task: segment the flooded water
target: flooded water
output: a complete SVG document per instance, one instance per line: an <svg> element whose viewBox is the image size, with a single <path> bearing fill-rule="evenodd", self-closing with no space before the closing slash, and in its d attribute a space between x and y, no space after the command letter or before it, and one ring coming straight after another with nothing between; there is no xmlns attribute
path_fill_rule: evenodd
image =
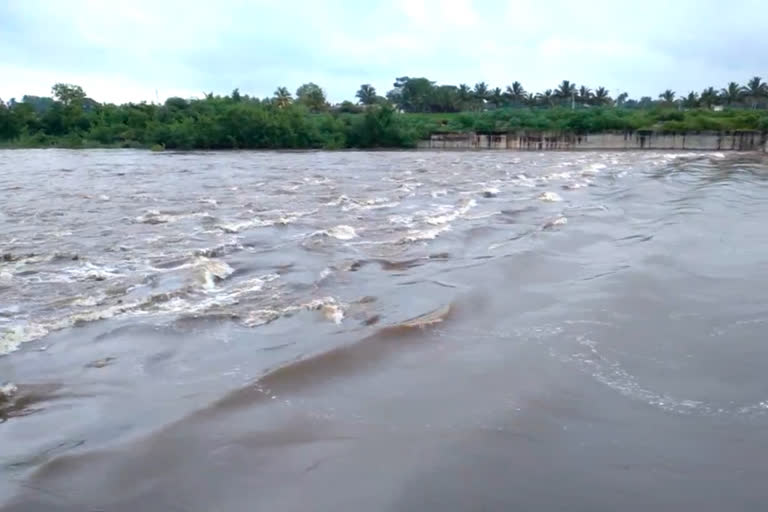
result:
<svg viewBox="0 0 768 512"><path fill-rule="evenodd" d="M768 228L768 160L756 154L622 152L578 153L447 152L167 153L49 150L0 152L0 509L6 511L230 511L699 510L758 510L768 504L768 370Z"/></svg>

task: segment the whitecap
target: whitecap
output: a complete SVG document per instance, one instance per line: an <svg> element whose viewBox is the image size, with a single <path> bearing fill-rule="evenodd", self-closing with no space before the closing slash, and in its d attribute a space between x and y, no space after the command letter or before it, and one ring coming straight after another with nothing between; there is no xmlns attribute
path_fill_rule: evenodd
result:
<svg viewBox="0 0 768 512"><path fill-rule="evenodd" d="M401 239L399 243L404 243L425 240L431 240L436 238L444 232L451 230L451 224L444 224L446 225L439 226L435 228L422 230L410 230L407 236Z"/></svg>
<svg viewBox="0 0 768 512"><path fill-rule="evenodd" d="M474 199L470 199L463 202L459 207L454 210L449 210L445 213L431 216L427 216L424 220L427 224L434 225L440 225L449 223L464 215L474 207L475 207L477 203ZM439 209L444 211L450 207L443 206Z"/></svg>
<svg viewBox="0 0 768 512"><path fill-rule="evenodd" d="M18 388L14 383L8 382L0 386L0 401L6 401L11 398L18 392Z"/></svg>
<svg viewBox="0 0 768 512"><path fill-rule="evenodd" d="M4 355L17 350L21 344L44 336L49 332L46 328L40 325L34 324L28 324L26 325L16 325L4 331L0 337L0 355Z"/></svg>
<svg viewBox="0 0 768 512"><path fill-rule="evenodd" d="M589 166L586 169L582 170L582 176L594 176L600 172L601 170L606 168L606 165L601 163L594 163Z"/></svg>
<svg viewBox="0 0 768 512"><path fill-rule="evenodd" d="M198 268L200 272L199 277L204 287L209 290L214 288L217 282L225 279L234 272L234 269L226 263L221 261L203 257L199 257L195 264Z"/></svg>
<svg viewBox="0 0 768 512"><path fill-rule="evenodd" d="M358 235L353 227L346 225L339 225L329 229L325 232L327 235L340 240L350 240L357 237Z"/></svg>
<svg viewBox="0 0 768 512"><path fill-rule="evenodd" d="M493 187L489 187L485 189L482 192L483 197L488 198L493 198L498 196L500 192L499 188Z"/></svg>
<svg viewBox="0 0 768 512"><path fill-rule="evenodd" d="M554 192L549 191L545 192L544 192L538 196L538 200L539 199L546 202L557 202L562 201L562 197L558 194Z"/></svg>

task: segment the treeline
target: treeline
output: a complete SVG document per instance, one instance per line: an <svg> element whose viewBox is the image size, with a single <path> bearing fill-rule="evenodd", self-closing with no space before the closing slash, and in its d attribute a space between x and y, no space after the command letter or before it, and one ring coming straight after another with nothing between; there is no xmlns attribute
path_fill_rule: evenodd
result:
<svg viewBox="0 0 768 512"><path fill-rule="evenodd" d="M516 81L503 89L499 87L491 88L484 82L480 82L471 87L465 84L457 85L439 85L425 78L400 77L395 81L394 88L386 95L389 101L405 112L448 112L473 111L515 107L532 107L545 108L562 107L579 108L601 106L611 106L630 109L646 109L658 107L705 108L722 106L758 109L768 107L768 85L759 77L753 77L744 86L732 81L719 90L709 86L699 93L692 91L680 98L673 90L663 91L656 100L648 96L632 100L626 92L619 94L613 99L605 87L591 88L585 85L578 85L567 80L562 81L557 87L536 93L527 91L520 82ZM363 104L381 101L370 85L363 85L356 95Z"/></svg>
<svg viewBox="0 0 768 512"><path fill-rule="evenodd" d="M656 101L649 98L630 100L623 94L613 100L604 88L590 89L565 81L555 90L532 96L515 82L504 92L479 84L472 89L466 87L439 86L426 79L402 77L384 98L370 85L362 85L356 94L357 102L346 101L336 105L330 105L321 87L312 83L304 84L293 95L284 87L278 88L272 97L260 99L235 91L225 96L207 94L201 99L170 98L163 103L101 104L88 97L80 86L56 83L50 97L24 96L21 101L0 102L0 145L7 147L148 147L175 149L274 149L411 147L431 133L442 131L564 131L576 133L646 130L676 131L701 131L768 130L768 87L758 78L749 81L753 88L727 87L717 94L711 91L678 100L672 91L665 91ZM723 110L712 108L722 104Z"/></svg>

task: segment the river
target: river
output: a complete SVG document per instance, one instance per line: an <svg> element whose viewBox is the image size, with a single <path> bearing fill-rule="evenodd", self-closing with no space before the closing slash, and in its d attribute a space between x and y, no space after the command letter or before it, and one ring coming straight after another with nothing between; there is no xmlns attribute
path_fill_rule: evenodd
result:
<svg viewBox="0 0 768 512"><path fill-rule="evenodd" d="M639 152L195 152L17 150L0 153L0 511L231 511L698 510L758 510L767 504L768 344L768 160L763 154Z"/></svg>

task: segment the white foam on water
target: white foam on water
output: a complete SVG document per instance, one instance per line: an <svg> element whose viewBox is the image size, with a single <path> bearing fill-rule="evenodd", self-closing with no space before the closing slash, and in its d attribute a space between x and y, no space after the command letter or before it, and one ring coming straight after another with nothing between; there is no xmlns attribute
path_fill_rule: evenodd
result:
<svg viewBox="0 0 768 512"><path fill-rule="evenodd" d="M344 312L342 308L337 304L327 304L322 307L322 311L325 318L332 321L337 325L341 324L344 317Z"/></svg>
<svg viewBox="0 0 768 512"><path fill-rule="evenodd" d="M483 197L488 198L493 198L498 196L500 192L499 188L493 187L487 187L489 188L485 188L482 192Z"/></svg>
<svg viewBox="0 0 768 512"><path fill-rule="evenodd" d="M105 266L99 266L86 261L82 266L74 268L66 269L65 273L76 280L81 281L91 280L94 281L102 281L116 277L120 277L124 276L113 268Z"/></svg>
<svg viewBox="0 0 768 512"><path fill-rule="evenodd" d="M217 280L221 281L225 279L234 272L233 268L225 262L204 257L198 257L194 265L200 270L200 278L204 287L209 290L215 289Z"/></svg>
<svg viewBox="0 0 768 512"><path fill-rule="evenodd" d="M358 237L358 235L353 227L346 225L338 225L323 232L327 235L340 240L350 240Z"/></svg>
<svg viewBox="0 0 768 512"><path fill-rule="evenodd" d="M439 207L439 210L446 212L430 216L425 217L424 221L428 224L433 225L442 225L453 221L464 215L477 205L476 200L470 199L462 202L458 208L454 209L450 207L444 206Z"/></svg>
<svg viewBox="0 0 768 512"><path fill-rule="evenodd" d="M437 198L448 195L448 191L445 189L438 189L440 190L435 190L430 193L431 197L433 198Z"/></svg>
<svg viewBox="0 0 768 512"><path fill-rule="evenodd" d="M407 236L403 237L398 243L405 243L426 240L432 240L438 237L439 235L452 229L450 224L446 224L430 229L418 230L414 229L409 231Z"/></svg>
<svg viewBox="0 0 768 512"><path fill-rule="evenodd" d="M581 175L584 176L596 176L599 172L607 167L605 164L599 163L592 163L586 168L582 170Z"/></svg>
<svg viewBox="0 0 768 512"><path fill-rule="evenodd" d="M0 334L0 355L5 355L18 350L21 344L44 336L49 333L46 328L40 325L30 323L25 325L16 325L9 328Z"/></svg>
<svg viewBox="0 0 768 512"><path fill-rule="evenodd" d="M13 397L18 391L18 387L14 384L10 382L0 385L0 401L7 400Z"/></svg>
<svg viewBox="0 0 768 512"><path fill-rule="evenodd" d="M548 191L544 192L538 196L538 199L545 202L558 202L562 201L562 197L558 194L554 192Z"/></svg>
<svg viewBox="0 0 768 512"><path fill-rule="evenodd" d="M206 217L210 215L206 212L199 212L179 214L168 214L162 213L158 210L152 209L145 212L145 213L135 218L136 222L147 224L158 224L171 223L188 218L201 217Z"/></svg>
<svg viewBox="0 0 768 512"><path fill-rule="evenodd" d="M255 327L267 324L281 317L281 311L269 309L261 309L252 311L244 318L240 321L247 327Z"/></svg>
<svg viewBox="0 0 768 512"><path fill-rule="evenodd" d="M390 208L400 205L399 201L392 201L388 198L384 197L377 197L379 198L368 199L364 201L349 200L341 207L342 211L366 210L370 210Z"/></svg>
<svg viewBox="0 0 768 512"><path fill-rule="evenodd" d="M568 221L566 217L564 216L559 216L550 223L554 226L566 225Z"/></svg>

